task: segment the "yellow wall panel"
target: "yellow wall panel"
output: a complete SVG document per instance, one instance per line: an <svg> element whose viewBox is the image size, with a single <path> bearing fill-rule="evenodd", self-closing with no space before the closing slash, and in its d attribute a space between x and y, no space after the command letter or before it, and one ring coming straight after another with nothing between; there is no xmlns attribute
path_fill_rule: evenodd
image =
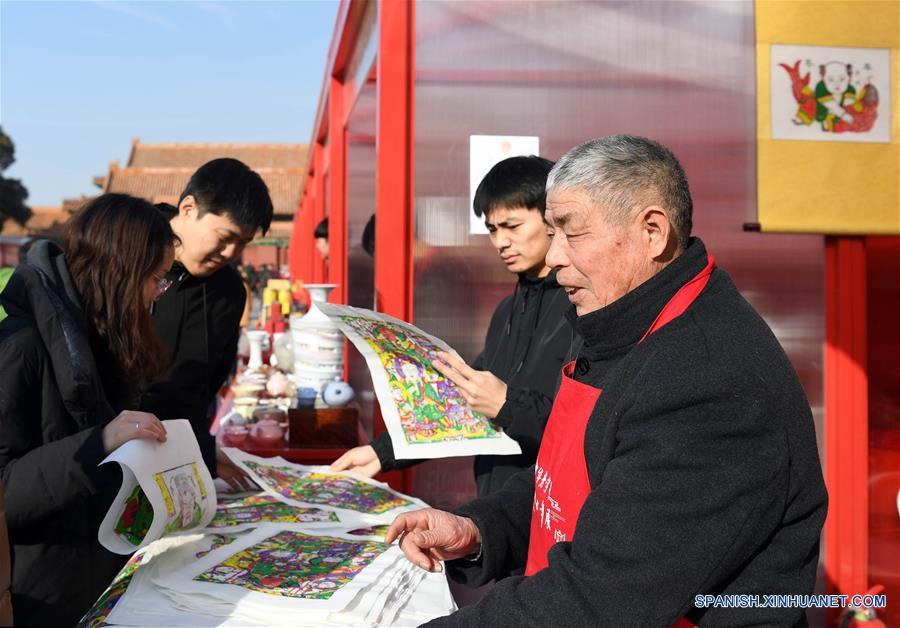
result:
<svg viewBox="0 0 900 628"><path fill-rule="evenodd" d="M840 234L900 234L900 86L900 0L868 1L804 1L756 0L757 72L758 216L762 231ZM879 102L879 116L891 112L890 143L787 140L772 140L770 53L772 44L890 49L890 102Z"/></svg>

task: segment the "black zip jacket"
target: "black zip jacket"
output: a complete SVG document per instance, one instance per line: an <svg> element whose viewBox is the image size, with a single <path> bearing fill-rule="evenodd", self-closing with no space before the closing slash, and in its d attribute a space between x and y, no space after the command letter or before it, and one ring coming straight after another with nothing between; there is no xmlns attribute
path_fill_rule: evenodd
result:
<svg viewBox="0 0 900 628"><path fill-rule="evenodd" d="M480 455L475 457L474 468L478 495L483 496L500 489L509 477L531 466L536 459L541 439L551 408L563 362L572 340L572 328L564 316L570 305L565 293L556 281L554 271L544 278L529 278L520 274L514 293L501 301L491 319L483 350L470 365L473 369L489 371L507 384L507 399L493 422L519 443L523 454L506 456ZM385 432L372 443L384 470L403 468L421 461L415 460L395 461L389 435Z"/></svg>
<svg viewBox="0 0 900 628"><path fill-rule="evenodd" d="M189 420L196 436L204 459L212 475L216 477L215 440L209 433L210 422L215 412L215 395L227 378L235 364L241 317L245 306L246 292L240 276L232 266L226 266L208 277L194 277L177 261L166 277L175 283L155 302L153 320L161 339L171 353L172 363L167 372L146 391L141 403L141 409L154 414L161 420L185 418Z"/></svg>
<svg viewBox="0 0 900 628"><path fill-rule="evenodd" d="M482 601L429 624L445 626L670 626L683 615L702 626L804 626L803 608L694 608L696 594L812 594L827 500L810 408L794 369L764 321L742 297L725 271L715 269L704 291L683 314L638 344L667 301L706 265L706 251L701 241L693 239L684 254L648 281L615 302L576 320L576 331L584 342L576 363L575 379L603 390L585 428L584 451L591 490L578 517L573 540L555 544L548 554L549 566L532 576L502 579ZM530 470L514 476L501 491L460 508L457 513L474 519L482 535L482 554L478 561L448 561L449 575L474 586L526 563L533 507L534 471Z"/></svg>
<svg viewBox="0 0 900 628"><path fill-rule="evenodd" d="M97 364L112 364L111 356L93 340L60 248L44 240L31 247L26 263L18 267L0 298L9 316L0 323L0 462L12 554L12 593L16 625L39 626L74 625L96 600L124 563L124 557L106 551L97 541L97 530L119 487L122 477L117 465L98 466L104 457L101 430L118 412L113 398L133 399L131 392L123 392L123 380L106 371L100 372Z"/></svg>

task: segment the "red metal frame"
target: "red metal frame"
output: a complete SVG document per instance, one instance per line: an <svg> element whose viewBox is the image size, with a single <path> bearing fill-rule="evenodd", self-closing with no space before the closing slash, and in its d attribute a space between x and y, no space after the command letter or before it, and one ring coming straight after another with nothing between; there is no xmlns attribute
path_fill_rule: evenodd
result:
<svg viewBox="0 0 900 628"><path fill-rule="evenodd" d="M379 310L410 322L413 314L413 76L413 44L414 3L408 0L377 0L377 95L378 121L376 147L376 230L375 287ZM347 225L347 122L359 92L365 85L356 85L346 73L357 46L368 45L359 39L370 3L363 0L342 0L338 13L312 136L311 149L307 164L303 198L295 219L289 255L292 274L307 282L329 281L340 285L331 298L335 302L346 303L348 246ZM329 220L330 251L327 277L313 245L313 228L327 213ZM386 474L386 479L401 490L408 491L412 474L408 471ZM383 422L376 409L375 434L385 431Z"/></svg>
<svg viewBox="0 0 900 628"><path fill-rule="evenodd" d="M361 0L341 0L338 10L330 48L307 160L304 193L295 218L288 256L292 275L308 283L330 281L344 285L346 281L346 254L339 257L338 251L346 251L345 166L345 145L342 139L346 121L343 115L337 118L333 115L335 100L339 105L346 99L341 78L356 41L359 25L366 3ZM334 219L343 238L330 238L330 256L332 260L326 277L326 268L314 248L313 230L318 222L326 216L325 195L326 178L329 186L331 206L328 210L329 215L330 237L332 232L331 224ZM345 302L345 294L340 289L332 301ZM333 260L340 258L337 271L332 270ZM332 136L332 129L338 129L337 138Z"/></svg>
<svg viewBox="0 0 900 628"><path fill-rule="evenodd" d="M347 280L348 244L346 194L347 187L346 182L346 122L344 118L344 96L345 88L339 79L331 78L329 101L329 127L330 131L329 146L329 172L328 185L330 189L329 228L329 249L328 282L339 285L332 294L331 301L338 303L347 303Z"/></svg>
<svg viewBox="0 0 900 628"><path fill-rule="evenodd" d="M375 285L379 311L411 322L413 313L412 276L413 176L413 53L412 48L413 2L400 2L393 0L380 0L378 6L379 47L377 81L378 102L376 208L376 229Z"/></svg>
<svg viewBox="0 0 900 628"><path fill-rule="evenodd" d="M313 220L312 218L313 228L326 217L327 213L326 201L327 197L326 182L328 175L328 169L326 163L326 151L323 143L317 141L314 151L314 170L318 175L313 179L315 190L315 202L312 207ZM311 283L325 283L325 264L314 245L310 247L309 254L312 258L310 263L312 271ZM310 237L312 241L312 231Z"/></svg>
<svg viewBox="0 0 900 628"><path fill-rule="evenodd" d="M864 239L852 237L826 237L826 248L825 445L825 473L829 494L829 511L825 527L825 568L829 586L833 591L850 595L865 592L868 586L868 426L867 325L866 256Z"/></svg>
<svg viewBox="0 0 900 628"><path fill-rule="evenodd" d="M377 117L376 160L375 291L379 311L407 321L413 321L413 127L414 114L413 105L413 47L414 3L410 1L379 0L378 7L379 50L377 60ZM399 490L411 493L413 469L407 470L385 474L383 479ZM373 427L376 435L386 430L377 405Z"/></svg>

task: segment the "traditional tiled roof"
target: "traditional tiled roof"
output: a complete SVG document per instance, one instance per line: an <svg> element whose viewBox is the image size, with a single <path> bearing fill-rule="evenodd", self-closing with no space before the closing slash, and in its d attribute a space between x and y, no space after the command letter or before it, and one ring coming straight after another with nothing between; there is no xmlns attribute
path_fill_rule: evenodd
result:
<svg viewBox="0 0 900 628"><path fill-rule="evenodd" d="M97 196L87 196L83 195L79 198L74 198L64 199L62 205L62 209L70 215L92 200Z"/></svg>
<svg viewBox="0 0 900 628"><path fill-rule="evenodd" d="M179 197L195 168L164 168L129 167L111 170L105 182L104 192L124 193L144 198L154 203L165 202L177 204ZM303 171L299 168L283 169L253 168L262 177L268 188L276 214L293 215L297 210L300 197Z"/></svg>
<svg viewBox="0 0 900 628"><path fill-rule="evenodd" d="M236 158L256 170L267 169L284 169L303 168L308 147L303 144L188 144L182 143L142 144L137 138L132 145L132 150L126 167L185 168L193 170L213 159L224 157Z"/></svg>
<svg viewBox="0 0 900 628"><path fill-rule="evenodd" d="M59 207L36 206L38 207L31 207L32 215L23 227L10 218L3 223L2 235L7 236L26 236L35 235L45 231L59 224L65 223L71 214L63 208Z"/></svg>
<svg viewBox="0 0 900 628"><path fill-rule="evenodd" d="M105 192L125 193L144 198L154 203L165 202L176 204L192 173L203 164L213 159L227 157L239 159L260 174L269 189L276 215L293 216L298 207L303 183L303 168L307 147L301 144L143 144L135 138L126 167L119 167L118 162L111 162L108 176L95 178L95 183Z"/></svg>

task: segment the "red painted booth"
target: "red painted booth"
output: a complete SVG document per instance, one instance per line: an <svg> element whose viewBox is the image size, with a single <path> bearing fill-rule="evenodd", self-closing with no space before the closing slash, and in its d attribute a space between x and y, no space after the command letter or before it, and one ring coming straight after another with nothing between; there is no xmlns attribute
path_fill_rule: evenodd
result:
<svg viewBox="0 0 900 628"><path fill-rule="evenodd" d="M480 350L490 315L499 300L513 291L513 280L499 262L485 235L470 232L469 139L472 135L537 135L542 155L554 160L569 148L591 137L624 132L652 137L671 147L686 168L695 200L695 228L748 299L764 315L797 368L813 409L832 502L821 560L820 589L859 594L876 581L888 586L889 599L900 600L896 579L898 519L885 500L895 491L900 380L897 369L897 251L895 241L745 232L742 225L757 219L754 3L634 2L630 3L344 0L340 7L314 127L302 201L295 222L289 257L292 273L306 281L339 283L333 300L382 311L409 321L446 340L470 361ZM470 458L431 461L388 480L443 509L457 506L475 495ZM348 347L347 374L362 400L362 430L366 439L383 429L362 357ZM326 215L330 223L331 259L324 265L312 247L313 226ZM361 237L371 216L376 217L374 259L362 248ZM823 625L825 616L810 612L811 622Z"/></svg>

